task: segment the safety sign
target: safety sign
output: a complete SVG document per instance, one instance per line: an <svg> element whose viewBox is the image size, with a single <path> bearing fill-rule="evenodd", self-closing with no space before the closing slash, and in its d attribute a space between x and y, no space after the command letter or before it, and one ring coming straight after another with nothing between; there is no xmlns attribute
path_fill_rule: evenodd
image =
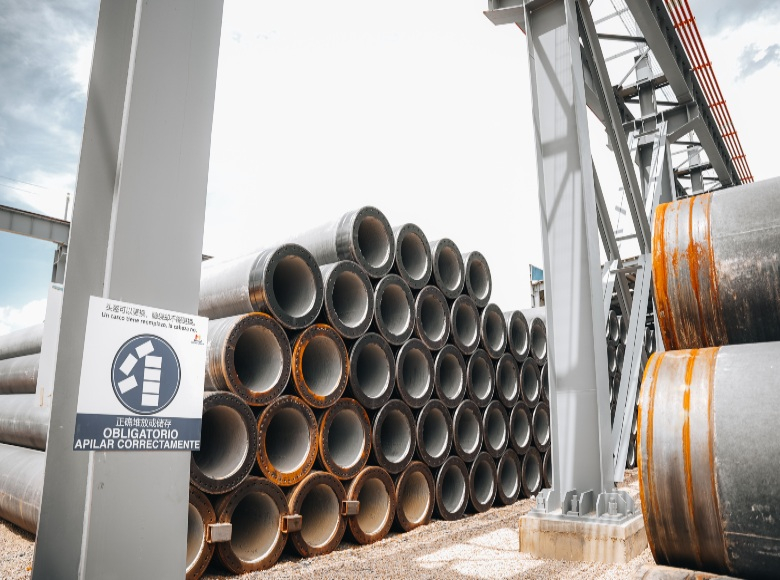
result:
<svg viewBox="0 0 780 580"><path fill-rule="evenodd" d="M155 450L172 450L195 451L200 450L203 386L206 351L207 318L91 296L88 314L74 437L74 450L126 451Z"/></svg>

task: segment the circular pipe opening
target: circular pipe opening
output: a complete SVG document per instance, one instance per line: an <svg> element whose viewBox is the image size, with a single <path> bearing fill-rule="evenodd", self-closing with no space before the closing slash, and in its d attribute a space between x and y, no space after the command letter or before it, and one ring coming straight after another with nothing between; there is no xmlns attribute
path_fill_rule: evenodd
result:
<svg viewBox="0 0 780 580"><path fill-rule="evenodd" d="M428 481L422 472L416 470L406 478L397 499L399 508L404 514L407 520L413 525L425 520L431 505L431 496Z"/></svg>
<svg viewBox="0 0 780 580"><path fill-rule="evenodd" d="M481 437L480 420L472 411L468 411L461 414L456 428L455 435L457 438L460 446L463 450L465 454L469 455L477 451L481 443Z"/></svg>
<svg viewBox="0 0 780 580"><path fill-rule="evenodd" d="M317 296L317 285L315 276L307 262L298 256L289 255L282 258L276 265L273 272L272 291L278 305L285 314L291 317L300 318L310 313L315 304Z"/></svg>
<svg viewBox="0 0 780 580"><path fill-rule="evenodd" d="M534 358L540 361L545 359L547 355L547 342L546 331L543 324L539 319L535 319L531 326L530 332L531 348Z"/></svg>
<svg viewBox="0 0 780 580"><path fill-rule="evenodd" d="M385 225L380 219L370 216L366 216L360 222L358 226L357 237L357 241L360 253L368 264L373 268L381 268L386 265L390 256L391 248L391 242L390 235Z"/></svg>
<svg viewBox="0 0 780 580"><path fill-rule="evenodd" d="M501 353L506 347L505 322L502 313L496 309L490 309L485 311L484 322L484 337L487 347L494 353Z"/></svg>
<svg viewBox="0 0 780 580"><path fill-rule="evenodd" d="M357 498L360 504L360 508L357 518L358 525L363 532L368 535L379 533L381 531L388 519L393 514L390 514L391 500L390 496L384 484L381 480L374 478L366 480L361 488Z"/></svg>
<svg viewBox="0 0 780 580"><path fill-rule="evenodd" d="M420 306L419 313L420 326L424 335L432 342L436 343L444 339L447 329L447 320L448 312L446 308L446 304L439 300L436 295L429 294L423 298Z"/></svg>
<svg viewBox="0 0 780 580"><path fill-rule="evenodd" d="M491 448L495 450L499 450L505 447L507 442L507 426L503 415L497 407L493 406L486 411L485 432L486 438Z"/></svg>
<svg viewBox="0 0 780 580"><path fill-rule="evenodd" d="M482 301L489 299L491 287L491 278L490 273L485 263L480 260L471 260L468 264L467 276L471 290L475 299Z"/></svg>
<svg viewBox="0 0 780 580"><path fill-rule="evenodd" d="M407 457L411 449L412 437L412 431L405 414L399 410L393 409L385 417L379 429L379 439L383 453L388 462L393 463L400 463Z"/></svg>
<svg viewBox="0 0 780 580"><path fill-rule="evenodd" d="M291 473L301 468L305 463L310 451L309 424L306 417L295 408L282 408L273 415L269 422L265 439L266 454L269 462L276 470L282 473Z"/></svg>
<svg viewBox="0 0 780 580"><path fill-rule="evenodd" d="M529 334L527 325L521 320L519 316L513 316L510 320L508 328L508 337L516 356L524 357L527 354L529 346Z"/></svg>
<svg viewBox="0 0 780 580"><path fill-rule="evenodd" d="M380 398L391 386L391 364L384 349L380 345L373 343L367 343L359 352L358 356L353 357L351 361L356 370L357 388L369 398Z"/></svg>
<svg viewBox="0 0 780 580"><path fill-rule="evenodd" d="M200 513L196 507L189 503L188 508L187 537L186 552L186 568L190 568L194 564L205 545L205 523Z"/></svg>
<svg viewBox="0 0 780 580"><path fill-rule="evenodd" d="M344 408L335 413L331 421L327 436L328 451L333 462L342 469L349 469L361 461L366 442L366 436L365 427L359 416L352 409Z"/></svg>
<svg viewBox="0 0 780 580"><path fill-rule="evenodd" d="M440 246L440 249L436 257L438 276L440 282L444 288L442 289L451 293L455 293L459 292L463 284L463 274L461 260L456 250L448 246Z"/></svg>
<svg viewBox="0 0 780 580"><path fill-rule="evenodd" d="M492 366L489 361L481 357L476 357L472 359L471 372L471 381L472 391L475 397L480 401L484 401L489 400L492 395L493 387L493 381Z"/></svg>
<svg viewBox="0 0 780 580"><path fill-rule="evenodd" d="M429 272L430 264L425 242L415 232L406 232L400 241L400 251L398 254L401 263L400 265L408 274L415 281L421 280Z"/></svg>
<svg viewBox="0 0 780 580"><path fill-rule="evenodd" d="M521 371L520 369L522 391L524 400L531 405L537 403L540 397L540 378L536 368L531 360L527 360L522 366Z"/></svg>
<svg viewBox="0 0 780 580"><path fill-rule="evenodd" d="M432 379L429 360L421 350L413 348L406 351L405 356L399 359L400 365L399 373L403 387L407 394L414 399L420 399L424 397L429 393Z"/></svg>
<svg viewBox="0 0 780 580"><path fill-rule="evenodd" d="M541 394L545 401L549 401L550 395L550 390L548 370L548 365L549 364L545 363L540 372L541 390Z"/></svg>
<svg viewBox="0 0 780 580"><path fill-rule="evenodd" d="M544 480L550 484L552 483L552 465L550 452L549 451L544 454L543 460L543 464Z"/></svg>
<svg viewBox="0 0 780 580"><path fill-rule="evenodd" d="M512 437L518 449L525 449L531 444L532 433L529 418L527 413L519 410L512 414L510 429Z"/></svg>
<svg viewBox="0 0 780 580"><path fill-rule="evenodd" d="M457 356L451 353L444 353L441 357L440 363L438 368L439 372L439 384L441 392L449 399L453 400L460 396L464 388L465 375L463 367Z"/></svg>
<svg viewBox="0 0 780 580"><path fill-rule="evenodd" d="M285 367L284 349L273 331L263 326L250 326L238 337L233 354L235 370L240 381L248 390L257 393L266 393L275 387L280 379Z"/></svg>
<svg viewBox="0 0 780 580"><path fill-rule="evenodd" d="M307 493L301 504L299 513L302 517L302 527L300 534L303 541L311 548L318 548L326 545L338 530L340 522L340 507L338 497L330 486L323 484L318 484Z"/></svg>
<svg viewBox="0 0 780 580"><path fill-rule="evenodd" d="M459 338L462 343L468 348L475 344L478 340L479 324L478 314L467 302L460 302L455 304L455 314L453 318L453 331Z"/></svg>
<svg viewBox="0 0 780 580"><path fill-rule="evenodd" d="M246 562L255 561L265 558L271 552L278 541L280 533L279 529L280 511L275 501L265 493L253 492L245 496L236 506L231 517L232 535L230 542L231 549L240 560Z"/></svg>
<svg viewBox="0 0 780 580"><path fill-rule="evenodd" d="M436 408L432 408L425 418L422 428L422 432L421 443L424 450L433 458L439 458L449 450L449 434L448 423L446 418L440 409Z"/></svg>
<svg viewBox="0 0 780 580"><path fill-rule="evenodd" d="M512 405L517 400L519 393L519 369L510 354L508 357L502 357L497 365L496 380L497 387L505 401Z"/></svg>
<svg viewBox="0 0 780 580"><path fill-rule="evenodd" d="M498 469L498 478L501 489L505 497L511 498L516 496L520 484L517 466L513 461L508 460L506 461L500 462Z"/></svg>
<svg viewBox="0 0 780 580"><path fill-rule="evenodd" d="M485 461L480 461L474 466L473 487L474 496L478 503L484 505L492 502L495 495L495 480L489 462Z"/></svg>
<svg viewBox="0 0 780 580"><path fill-rule="evenodd" d="M385 285L382 293L379 313L383 324L390 333L397 336L403 335L410 327L412 313L411 312L407 294L399 284L390 284Z"/></svg>
<svg viewBox="0 0 780 580"><path fill-rule="evenodd" d="M362 278L354 272L348 271L342 271L337 275L333 284L332 297L331 295L333 309L338 320L345 326L351 329L357 328L364 323L369 315L370 300L369 289Z"/></svg>
<svg viewBox="0 0 780 580"><path fill-rule="evenodd" d="M541 471L540 460L538 454L530 454L530 453L525 456L523 464L523 476L525 480L525 486L532 494L537 492L541 487Z"/></svg>
<svg viewBox="0 0 780 580"><path fill-rule="evenodd" d="M331 337L326 335L316 335L306 344L302 354L301 369L305 383L311 392L319 396L326 397L337 391L341 384L344 370L344 363L341 350Z"/></svg>
<svg viewBox="0 0 780 580"><path fill-rule="evenodd" d="M442 504L446 511L450 513L458 513L466 501L468 484L457 464L450 464L444 468L445 471L442 477L441 494Z"/></svg>
<svg viewBox="0 0 780 580"><path fill-rule="evenodd" d="M249 452L249 441L246 424L240 413L234 409L223 405L219 405L205 410L202 417L201 438L201 450L192 453L193 460L202 473L213 480L221 480L229 478L240 469Z"/></svg>
<svg viewBox="0 0 780 580"><path fill-rule="evenodd" d="M534 437L540 447L545 446L549 444L550 430L549 416L546 410L542 406L538 406L534 413L533 426Z"/></svg>

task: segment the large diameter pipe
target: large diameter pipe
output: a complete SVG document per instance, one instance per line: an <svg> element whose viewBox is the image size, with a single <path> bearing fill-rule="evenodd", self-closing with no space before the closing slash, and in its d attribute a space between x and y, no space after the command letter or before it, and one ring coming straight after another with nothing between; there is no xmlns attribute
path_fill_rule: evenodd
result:
<svg viewBox="0 0 780 580"><path fill-rule="evenodd" d="M429 242L422 229L411 223L393 228L393 232L395 240L395 258L394 271L400 275L412 289L418 290L424 287L430 279L432 271L432 256Z"/></svg>
<svg viewBox="0 0 780 580"><path fill-rule="evenodd" d="M521 490L521 462L517 454L511 449L507 449L502 455L497 464L497 492L499 500L505 505L513 505L517 500Z"/></svg>
<svg viewBox="0 0 780 580"><path fill-rule="evenodd" d="M363 469L369 457L371 445L371 427L368 416L365 410L356 400L345 398L338 401L323 413L319 420L318 439L318 451L320 463L325 470L342 480L352 479Z"/></svg>
<svg viewBox="0 0 780 580"><path fill-rule="evenodd" d="M517 363L514 357L509 352L505 352L496 363L496 395L503 405L510 409L518 402L520 395L520 371Z"/></svg>
<svg viewBox="0 0 780 580"><path fill-rule="evenodd" d="M414 329L414 298L409 287L399 275L391 274L381 279L375 286L374 303L374 325L376 329L390 344L399 346L409 339Z"/></svg>
<svg viewBox="0 0 780 580"><path fill-rule="evenodd" d="M474 301L467 295L462 295L457 297L451 305L450 314L451 342L466 356L473 354L478 349L480 338L480 313Z"/></svg>
<svg viewBox="0 0 780 580"><path fill-rule="evenodd" d="M479 308L483 308L488 304L492 291L492 278L489 266L486 258L479 251L472 251L462 255L465 271L465 289L467 293L475 302Z"/></svg>
<svg viewBox="0 0 780 580"><path fill-rule="evenodd" d="M538 366L533 358L529 358L525 360L520 368L520 384L521 386L520 393L522 400L529 408L533 408L539 403L541 396L541 378Z"/></svg>
<svg viewBox="0 0 780 580"><path fill-rule="evenodd" d="M395 485L390 475L380 467L372 466L362 470L352 482L347 491L347 501L357 501L359 505L359 513L348 518L348 529L357 543L364 545L374 543L384 538L390 532L396 513L396 494Z"/></svg>
<svg viewBox="0 0 780 580"><path fill-rule="evenodd" d="M683 351L668 351L651 356L642 384L638 430L640 497L649 543L656 562L745 578L775 578L780 565L780 502L777 494L780 489L780 440L777 436L777 410L780 406L780 381L776 367L780 354L780 342Z"/></svg>
<svg viewBox="0 0 780 580"><path fill-rule="evenodd" d="M296 484L303 480L311 470L317 456L317 424L315 416L310 407L299 397L285 395L278 398L262 410L257 422L258 433L257 462L264 475L275 484L282 486L288 486Z"/></svg>
<svg viewBox="0 0 780 580"><path fill-rule="evenodd" d="M551 442L551 430L549 404L545 403L540 403L534 408L532 420L532 427L534 443L536 447L541 453L545 452L550 448Z"/></svg>
<svg viewBox="0 0 780 580"><path fill-rule="evenodd" d="M467 393L470 399L476 403L480 408L487 406L493 396L496 381L495 372L492 361L486 352L481 349L477 349L469 358L467 364Z"/></svg>
<svg viewBox="0 0 780 580"><path fill-rule="evenodd" d="M435 498L437 511L442 520L449 521L457 520L462 517L468 505L469 499L469 471L464 461L459 457L451 455L439 469L436 476Z"/></svg>
<svg viewBox="0 0 780 580"><path fill-rule="evenodd" d="M327 408L338 400L345 391L349 374L349 363L347 349L341 337L329 325L315 324L305 329L295 338L292 349L292 377L298 395L309 405L315 408Z"/></svg>
<svg viewBox="0 0 780 580"><path fill-rule="evenodd" d="M372 428L372 450L376 463L392 474L397 474L404 470L412 460L416 446L416 431L415 420L410 407L400 400L391 400L378 411L374 418Z"/></svg>
<svg viewBox="0 0 780 580"><path fill-rule="evenodd" d="M373 410L380 408L391 398L395 384L395 357L389 344L381 335L374 333L367 333L353 343L350 350L350 358L348 388L349 393L365 408Z"/></svg>
<svg viewBox="0 0 780 580"><path fill-rule="evenodd" d="M532 417L528 407L522 402L518 402L512 409L509 420L509 443L518 455L524 455L533 444Z"/></svg>
<svg viewBox="0 0 780 580"><path fill-rule="evenodd" d="M189 490L186 548L186 555L185 576L186 580L197 580L204 574L214 554L216 545L208 541L208 532L209 526L216 523L216 515L211 503L207 496L191 484Z"/></svg>
<svg viewBox="0 0 780 580"><path fill-rule="evenodd" d="M614 343L619 340L619 324L617 318L617 314L614 310L610 309L608 312L607 316L605 333L608 341Z"/></svg>
<svg viewBox="0 0 780 580"><path fill-rule="evenodd" d="M466 462L472 462L481 450L483 436L482 433L482 417L479 409L473 401L469 400L463 400L453 414L453 445L457 454Z"/></svg>
<svg viewBox="0 0 780 580"><path fill-rule="evenodd" d="M40 354L31 354L3 360L0 360L0 395L5 394L35 394L37 382Z"/></svg>
<svg viewBox="0 0 780 580"><path fill-rule="evenodd" d="M655 214L653 244L653 276L659 323L664 345L671 350L780 340L780 271L778 267L780 242L780 177L689 198L660 206Z"/></svg>
<svg viewBox="0 0 780 580"><path fill-rule="evenodd" d="M44 451L46 446L50 413L50 408L40 406L35 394L0 395L0 443L21 446Z"/></svg>
<svg viewBox="0 0 780 580"><path fill-rule="evenodd" d="M387 219L383 213L374 207L366 206L346 213L337 220L323 225L297 236L290 240L308 249L321 266L343 260L350 260L357 263L373 278L380 278L389 272L393 264L395 252L395 244L393 232Z"/></svg>
<svg viewBox="0 0 780 580"><path fill-rule="evenodd" d="M372 321L374 305L374 291L369 276L357 263L345 260L324 266L320 268L323 279L324 288L323 313L321 317L339 333L344 339L355 339L366 333Z"/></svg>
<svg viewBox="0 0 780 580"><path fill-rule="evenodd" d="M429 401L421 410L417 418L417 430L416 434L418 455L429 467L433 468L441 466L449 454L452 443L452 420L449 411L442 402L434 399Z"/></svg>
<svg viewBox="0 0 780 580"><path fill-rule="evenodd" d="M530 447L523 457L521 471L521 483L524 496L529 498L537 494L542 488L543 479L542 472L543 468L540 454L536 448Z"/></svg>
<svg viewBox="0 0 780 580"><path fill-rule="evenodd" d="M412 408L417 409L422 408L428 401L433 393L434 385L434 362L429 349L418 339L411 339L403 344L396 354L396 380L398 393L403 401Z"/></svg>
<svg viewBox="0 0 780 580"><path fill-rule="evenodd" d="M43 323L28 327L11 332L0 337L0 360L23 356L38 353L41 351L44 329Z"/></svg>
<svg viewBox="0 0 780 580"><path fill-rule="evenodd" d="M427 286L419 291L415 300L415 308L414 312L415 322L414 334L431 350L439 350L445 345L449 337L450 331L449 306L445 297L436 286Z"/></svg>
<svg viewBox="0 0 780 580"><path fill-rule="evenodd" d="M528 323L522 312L518 310L504 312L505 323L507 328L507 349L514 357L518 363L522 363L526 359L529 354L530 344L530 337Z"/></svg>
<svg viewBox="0 0 780 580"><path fill-rule="evenodd" d="M434 387L436 396L447 408L454 408L458 406L465 396L466 388L466 378L467 366L462 354L459 349L451 344L447 344L437 353L434 363Z"/></svg>
<svg viewBox="0 0 780 580"><path fill-rule="evenodd" d="M482 513L488 510L492 505L495 499L497 492L497 470L495 462L491 455L486 452L482 452L477 457L471 466L469 473L469 495L472 506L475 512Z"/></svg>
<svg viewBox="0 0 780 580"><path fill-rule="evenodd" d="M0 509L0 518L10 522L35 535L39 519L45 461L45 452L10 445L0 444Z"/></svg>
<svg viewBox="0 0 780 580"><path fill-rule="evenodd" d="M508 446L509 440L509 419L506 411L502 403L498 400L494 400L485 408L482 417L483 434L484 448L492 457L497 458L501 456Z"/></svg>
<svg viewBox="0 0 780 580"><path fill-rule="evenodd" d="M231 540L217 544L217 555L221 563L234 574L240 574L267 569L274 565L279 558L286 544L288 535L280 526L282 518L288 514L287 499L280 488L266 479L252 476L245 480L237 489L219 498L215 506L215 510L218 523L231 524L232 528Z"/></svg>
<svg viewBox="0 0 780 580"><path fill-rule="evenodd" d="M435 482L430 469L423 462L413 461L398 477L396 481L396 497L397 501L396 514L396 520L399 528L403 531L407 532L421 526L426 525L430 522L435 503Z"/></svg>
<svg viewBox="0 0 780 580"><path fill-rule="evenodd" d="M337 547L343 538L346 528L346 520L342 513L342 507L347 495L342 484L334 475L324 472L312 472L288 494L288 513L301 516L301 530L288 534L295 549L302 557L310 557L329 553Z"/></svg>
<svg viewBox="0 0 780 580"><path fill-rule="evenodd" d="M252 312L264 312L272 315L287 329L300 329L312 324L319 314L323 300L323 281L317 262L307 250L295 244L286 244L275 248L224 261L209 261L204 263L201 274L199 314L214 319Z"/></svg>
<svg viewBox="0 0 780 580"><path fill-rule="evenodd" d="M546 307L538 307L521 311L525 317L529 326L530 348L529 353L536 363L541 367L547 359L547 339L546 316Z"/></svg>
<svg viewBox="0 0 780 580"><path fill-rule="evenodd" d="M206 390L231 391L253 406L268 404L283 391L289 380L291 369L291 350L287 336L279 324L269 314L251 313L212 321L209 324L205 386Z"/></svg>
<svg viewBox="0 0 780 580"><path fill-rule="evenodd" d="M543 488L551 488L553 479L552 468L552 459L551 455L552 453L550 449L549 449L542 454L542 468Z"/></svg>
<svg viewBox="0 0 780 580"><path fill-rule="evenodd" d="M455 243L447 237L431 242L433 280L446 297L451 300L461 294L465 281L465 267L461 253Z"/></svg>
<svg viewBox="0 0 780 580"><path fill-rule="evenodd" d="M548 364L546 361L541 368L540 373L541 394L540 399L541 401L549 403L550 399L550 393L549 370Z"/></svg>
<svg viewBox="0 0 780 580"><path fill-rule="evenodd" d="M480 339L482 347L492 359L498 359L506 351L507 345L507 328L505 319L503 313L497 305L490 303L484 309L480 317Z"/></svg>
<svg viewBox="0 0 780 580"><path fill-rule="evenodd" d="M202 491L211 494L225 493L234 489L247 477L254 464L257 442L257 427L254 415L250 407L236 395L226 392L206 392L203 398L203 408L200 450L191 454L190 473L190 482Z"/></svg>

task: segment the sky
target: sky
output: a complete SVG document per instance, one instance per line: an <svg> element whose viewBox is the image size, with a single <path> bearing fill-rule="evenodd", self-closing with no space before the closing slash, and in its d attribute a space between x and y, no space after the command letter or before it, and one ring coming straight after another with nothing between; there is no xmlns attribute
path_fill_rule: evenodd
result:
<svg viewBox="0 0 780 580"><path fill-rule="evenodd" d="M493 301L505 310L530 306L528 263L542 264L526 41L516 26L495 27L482 14L487 2L444 0L347 3L304 0L294 3L225 0L214 119L203 253L223 258L267 246L363 205L376 205L394 225L413 221L432 239L449 236L464 251L479 250L487 257L493 276ZM28 3L0 1L0 203L63 218L75 183L98 6L97 0L40 0ZM769 1L691 0L691 4L756 180L777 175L771 138L779 122L757 97L768 100L778 88L780 3ZM0 334L41 321L43 317L54 245L0 232ZM614 171L600 166L611 163L603 129L591 123L591 140L601 177L613 199L618 193ZM594 17L611 12L611 0L594 0Z"/></svg>

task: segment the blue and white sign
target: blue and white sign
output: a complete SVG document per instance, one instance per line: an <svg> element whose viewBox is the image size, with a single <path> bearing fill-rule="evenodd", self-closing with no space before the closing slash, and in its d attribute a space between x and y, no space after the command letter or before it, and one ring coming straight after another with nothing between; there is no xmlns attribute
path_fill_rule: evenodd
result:
<svg viewBox="0 0 780 580"><path fill-rule="evenodd" d="M130 451L137 450L173 450L194 451L200 448L203 387L208 319L201 317L95 297L91 297L85 338L74 440L74 450Z"/></svg>

